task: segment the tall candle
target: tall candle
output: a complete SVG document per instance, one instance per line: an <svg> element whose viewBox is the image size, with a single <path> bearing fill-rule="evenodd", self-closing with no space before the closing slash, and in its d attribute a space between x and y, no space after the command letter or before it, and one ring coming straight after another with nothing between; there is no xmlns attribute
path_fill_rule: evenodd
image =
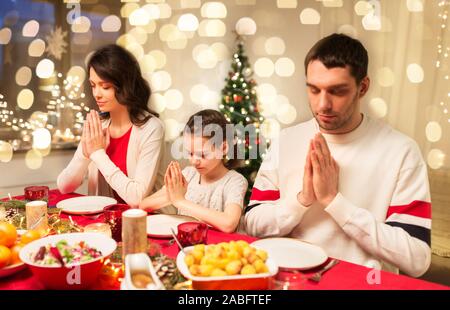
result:
<svg viewBox="0 0 450 310"><path fill-rule="evenodd" d="M122 231L123 253L124 258L127 254L142 253L147 253L147 239L146 222L147 213L140 209L130 209L122 212Z"/></svg>
<svg viewBox="0 0 450 310"><path fill-rule="evenodd" d="M47 203L44 201L37 200L26 203L25 207L26 209L26 213L27 229L29 230L31 229L39 231L43 233L47 231L48 227L47 208Z"/></svg>

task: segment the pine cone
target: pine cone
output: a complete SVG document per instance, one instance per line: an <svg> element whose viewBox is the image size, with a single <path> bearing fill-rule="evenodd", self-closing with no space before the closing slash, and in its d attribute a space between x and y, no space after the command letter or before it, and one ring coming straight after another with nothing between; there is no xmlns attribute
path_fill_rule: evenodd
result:
<svg viewBox="0 0 450 310"><path fill-rule="evenodd" d="M162 256L158 259L152 260L154 265L156 273L167 289L173 288L174 285L185 280L177 269L175 261L171 259L166 256Z"/></svg>

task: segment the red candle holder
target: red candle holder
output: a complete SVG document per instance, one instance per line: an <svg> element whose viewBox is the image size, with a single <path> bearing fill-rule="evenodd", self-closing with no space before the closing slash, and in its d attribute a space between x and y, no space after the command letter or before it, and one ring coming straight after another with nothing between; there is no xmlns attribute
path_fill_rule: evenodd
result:
<svg viewBox="0 0 450 310"><path fill-rule="evenodd" d="M125 204L112 204L103 208L104 213L105 223L109 224L111 229L112 237L116 242L122 242L122 213L127 210L131 208L131 207Z"/></svg>
<svg viewBox="0 0 450 310"><path fill-rule="evenodd" d="M198 244L206 244L207 239L208 225L204 223L196 222L186 222L178 225L177 228L178 230L177 237L183 247L190 246Z"/></svg>
<svg viewBox="0 0 450 310"><path fill-rule="evenodd" d="M25 200L29 201L42 200L48 202L49 191L49 187L47 186L29 186L24 188L24 192Z"/></svg>

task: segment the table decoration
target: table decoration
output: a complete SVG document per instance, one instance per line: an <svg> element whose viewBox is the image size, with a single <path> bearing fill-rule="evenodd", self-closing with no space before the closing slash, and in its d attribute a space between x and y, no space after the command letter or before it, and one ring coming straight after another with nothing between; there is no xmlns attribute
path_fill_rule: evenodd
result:
<svg viewBox="0 0 450 310"><path fill-rule="evenodd" d="M110 228L109 224L105 223L92 223L85 226L84 225L83 231L86 232L93 232L105 234L107 236L112 237L111 229Z"/></svg>
<svg viewBox="0 0 450 310"><path fill-rule="evenodd" d="M46 232L48 228L47 206L47 202L38 200L26 203L25 207L26 211L27 230L37 230L41 232Z"/></svg>
<svg viewBox="0 0 450 310"><path fill-rule="evenodd" d="M198 222L186 222L180 224L177 226L178 230L177 236L179 241L183 247L190 246L198 244L203 244L207 242L208 225L204 223Z"/></svg>
<svg viewBox="0 0 450 310"><path fill-rule="evenodd" d="M29 186L24 188L24 196L26 201L31 201L40 200L48 202L49 187L47 186Z"/></svg>
<svg viewBox="0 0 450 310"><path fill-rule="evenodd" d="M105 223L109 224L110 228L111 228L112 234L113 239L117 242L121 242L122 240L122 213L127 210L131 207L125 204L113 204L108 206L104 207L104 213Z"/></svg>

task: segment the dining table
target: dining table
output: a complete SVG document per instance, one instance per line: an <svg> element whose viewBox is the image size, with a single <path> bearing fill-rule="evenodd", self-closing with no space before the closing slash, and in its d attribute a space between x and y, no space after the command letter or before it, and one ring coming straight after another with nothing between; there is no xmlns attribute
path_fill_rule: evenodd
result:
<svg viewBox="0 0 450 310"><path fill-rule="evenodd" d="M396 274L380 270L378 277L379 281L368 281L369 273L373 272L373 269L342 260L336 265L325 273L319 282L315 282L308 279L308 278L326 265L330 259L320 266L309 270L301 271L301 273L289 271L278 271L286 274L285 278L291 277L291 282L299 281L298 286L290 286L305 290L450 290L448 286L430 282L400 274ZM12 275L0 279L0 290L40 290L45 288L31 272L28 268L24 269ZM258 239L248 235L236 233L226 233L213 229L209 229L207 237L207 244L216 244L222 242L228 242L234 240L244 240L250 243ZM168 257L175 259L179 251L177 244L168 242L167 239L149 238L149 242L160 245L161 252ZM60 201L70 198L77 197L83 195L75 193L61 194L58 190L54 189L49 191L48 203L49 207L55 206ZM71 219L80 226L84 226L92 223L103 222L104 218L102 213L97 216L71 215ZM104 285L104 283L98 283L92 288L101 290L110 289L121 289L119 284L114 284ZM61 213L61 218L68 218L67 214ZM23 199L23 196L18 196L14 199Z"/></svg>

